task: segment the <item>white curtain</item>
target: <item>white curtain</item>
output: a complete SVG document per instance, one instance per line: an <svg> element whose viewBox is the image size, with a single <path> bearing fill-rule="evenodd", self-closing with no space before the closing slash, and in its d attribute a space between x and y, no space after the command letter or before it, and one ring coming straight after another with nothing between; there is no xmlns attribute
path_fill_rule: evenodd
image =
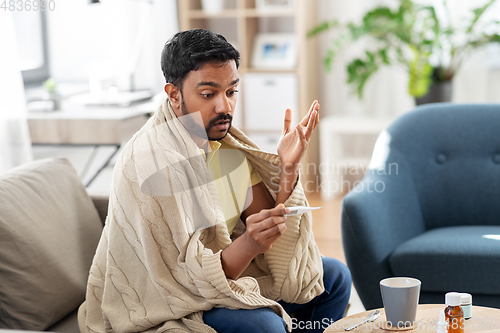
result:
<svg viewBox="0 0 500 333"><path fill-rule="evenodd" d="M2 50L0 53L0 173L19 165L32 160L31 144L28 127L26 105L22 78L18 61L16 40L15 36L14 25L11 13L7 11L0 11L0 43Z"/></svg>

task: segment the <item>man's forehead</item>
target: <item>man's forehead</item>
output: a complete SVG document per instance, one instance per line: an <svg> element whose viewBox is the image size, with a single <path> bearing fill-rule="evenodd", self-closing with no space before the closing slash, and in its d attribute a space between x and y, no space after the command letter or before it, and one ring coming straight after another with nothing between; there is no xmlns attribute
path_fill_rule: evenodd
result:
<svg viewBox="0 0 500 333"><path fill-rule="evenodd" d="M234 60L230 60L226 62L208 62L196 70L190 71L186 77L185 82L196 87L203 85L218 86L225 87L233 85L239 82L239 78L237 68Z"/></svg>

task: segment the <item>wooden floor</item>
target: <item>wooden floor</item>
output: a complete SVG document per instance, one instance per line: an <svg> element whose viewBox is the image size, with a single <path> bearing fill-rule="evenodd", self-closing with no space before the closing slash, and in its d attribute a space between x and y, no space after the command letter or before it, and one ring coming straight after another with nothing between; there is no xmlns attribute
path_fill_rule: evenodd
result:
<svg viewBox="0 0 500 333"><path fill-rule="evenodd" d="M311 207L323 207L323 209L312 211L313 217L313 231L315 239L320 251L324 256L336 258L344 263L346 263L342 245L341 232L341 203L343 196L339 196L329 201L322 200L319 193L307 193L307 198ZM349 316L366 311L353 285L352 286L348 309L346 315Z"/></svg>
<svg viewBox="0 0 500 333"><path fill-rule="evenodd" d="M328 201L322 200L319 193L308 193L307 198L311 207L323 207L323 209L312 211L313 217L313 231L316 242L322 254L326 256L335 258L345 263L345 259L342 245L340 219L340 211L342 196L339 196L332 200Z"/></svg>

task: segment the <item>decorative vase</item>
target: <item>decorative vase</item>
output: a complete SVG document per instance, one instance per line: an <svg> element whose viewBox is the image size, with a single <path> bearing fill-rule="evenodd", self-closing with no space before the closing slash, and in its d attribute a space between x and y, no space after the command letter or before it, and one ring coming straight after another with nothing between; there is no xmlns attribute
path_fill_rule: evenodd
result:
<svg viewBox="0 0 500 333"><path fill-rule="evenodd" d="M57 93L51 93L47 91L43 93L41 97L42 101L46 101L47 105L51 105L47 107L47 111L53 111L60 110L61 106L61 95Z"/></svg>
<svg viewBox="0 0 500 333"><path fill-rule="evenodd" d="M61 95L57 94L50 94L50 101L51 99L54 103L54 110L60 110L61 108Z"/></svg>
<svg viewBox="0 0 500 333"><path fill-rule="evenodd" d="M433 82L429 89L428 93L422 97L418 98L415 97L416 105L419 105L428 103L447 102L451 102L452 90L452 80L448 81L438 82Z"/></svg>

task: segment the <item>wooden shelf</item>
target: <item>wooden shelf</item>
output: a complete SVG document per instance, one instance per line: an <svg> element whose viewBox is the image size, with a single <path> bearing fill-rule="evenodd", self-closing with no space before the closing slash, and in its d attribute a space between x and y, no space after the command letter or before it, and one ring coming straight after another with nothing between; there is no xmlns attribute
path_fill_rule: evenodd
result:
<svg viewBox="0 0 500 333"><path fill-rule="evenodd" d="M255 68L241 67L240 66L239 71L241 74L248 73L296 73L296 69L261 69Z"/></svg>
<svg viewBox="0 0 500 333"><path fill-rule="evenodd" d="M295 17L296 13L295 9L277 10L273 10L265 11L254 9L244 9L242 12L243 16L248 17L258 17L256 18L263 17Z"/></svg>
<svg viewBox="0 0 500 333"><path fill-rule="evenodd" d="M281 133L283 129L281 128L272 129L270 130L266 129L266 130L261 129L257 129L251 128L253 129L245 128L244 127L245 132L244 130L245 133L260 134L277 134L275 133L281 134Z"/></svg>
<svg viewBox="0 0 500 333"><path fill-rule="evenodd" d="M235 18L239 16L240 13L241 12L235 9L228 9L218 13L212 14L208 14L206 13L202 10L190 10L189 13L190 18L194 19L213 18Z"/></svg>
<svg viewBox="0 0 500 333"><path fill-rule="evenodd" d="M295 17L296 13L294 9L280 10L275 10L263 12L263 11L255 9L227 9L217 13L211 14L207 14L202 10L196 9L198 10L190 10L189 13L190 18L194 19L207 18L235 18L239 16L242 17L254 18L267 17L287 17L291 18Z"/></svg>

